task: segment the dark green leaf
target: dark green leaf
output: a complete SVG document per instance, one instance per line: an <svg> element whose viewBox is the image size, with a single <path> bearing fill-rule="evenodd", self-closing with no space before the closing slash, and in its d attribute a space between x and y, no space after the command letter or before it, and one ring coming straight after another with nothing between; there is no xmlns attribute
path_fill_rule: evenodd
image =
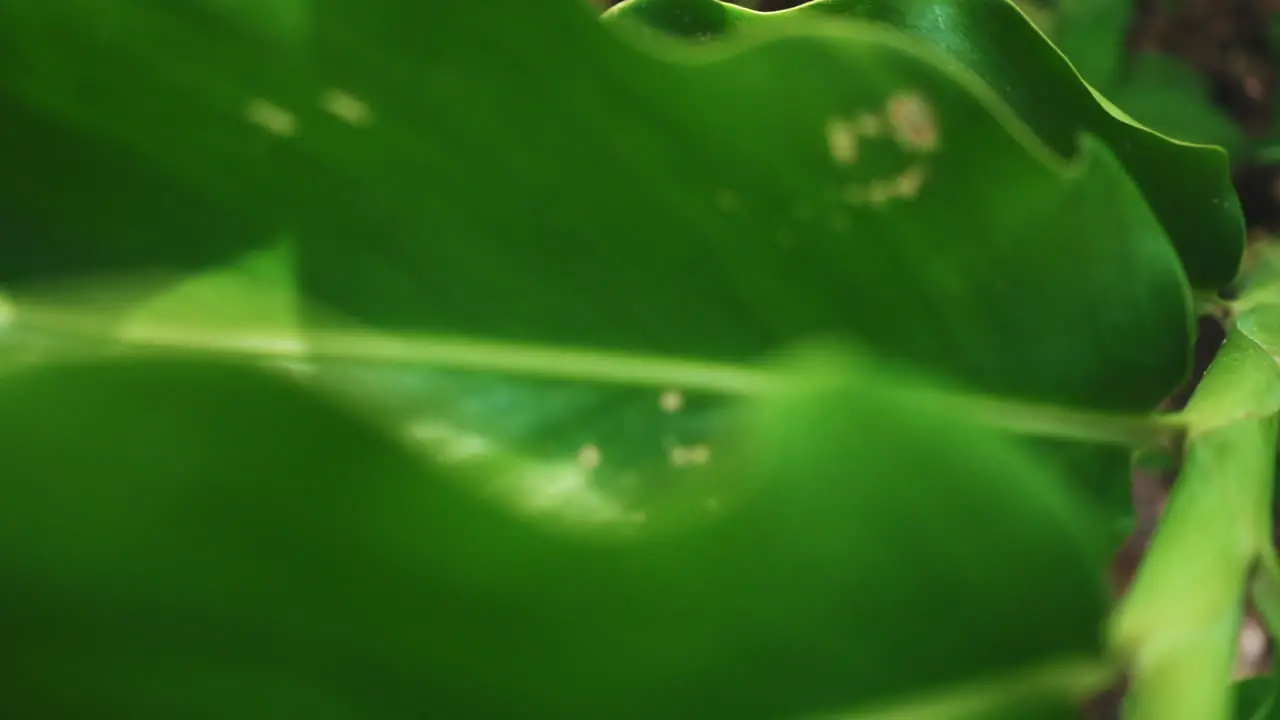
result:
<svg viewBox="0 0 1280 720"><path fill-rule="evenodd" d="M757 26L759 35L727 38L691 48L634 32L618 41L586 22L548 20L548 7L508 10L521 35L496 32L478 10L451 8L448 17L382 9L325 23L338 47L361 48L382 65L333 54L331 70L372 108L379 124L334 137L332 146L299 146L343 162L350 174L330 180L347 192L301 219L303 287L340 310L386 327L741 362L814 335L854 337L883 355L939 373L983 392L1071 405L1126 410L1148 410L1177 385L1186 371L1190 334L1185 285L1175 257L1124 170L1100 144L1085 139L1073 167L1058 163L981 86L927 50L879 25L811 21ZM563 455L603 434L606 458L660 452L666 434L700 440L659 420L654 398L579 392L578 410L561 421L524 415ZM1129 505L1122 457L1114 453L1105 473L1086 474L1099 504L1113 514ZM542 411L563 405L538 389L490 384L491 406ZM402 27L458 28L419 47L395 38ZM620 417L649 417L648 424L615 431L607 423ZM919 136L894 142L895 123ZM387 70L400 65L428 69L403 76ZM479 430L505 434L481 418Z"/></svg>
<svg viewBox="0 0 1280 720"><path fill-rule="evenodd" d="M1235 720L1271 720L1277 717L1276 698L1276 684L1273 675L1264 675L1237 682L1235 686Z"/></svg>
<svg viewBox="0 0 1280 720"><path fill-rule="evenodd" d="M831 30L780 28L772 42L730 42L704 51L723 60L695 66L662 62L615 43L588 23L552 22L540 6L518 42L496 31L456 43L441 33L431 47L431 66L458 68L473 83L430 74L412 83L346 63L348 77L385 124L354 131L315 153L341 153L366 185L304 218L303 286L364 319L473 335L641 350L729 360L749 359L798 339L821 334L853 335L892 355L958 378L985 391L1084 405L1149 408L1184 374L1189 331L1184 288L1158 231L1120 167L1097 144L1087 143L1078 167L1069 174L1015 130L990 97L879 27L849 24ZM342 24L351 46L397 48L353 21ZM449 20L401 17L395 26L450 26L472 15L454 8ZM893 143L889 115L928 148ZM850 127L864 117L886 136L862 141ZM548 44L562 52L536 62L520 53ZM979 164L1001 193L967 180ZM510 58L503 74L482 74L496 57ZM530 113L534 86L547 93ZM859 83L828 83L838 76L859 77ZM435 187L427 198L411 189Z"/></svg>
<svg viewBox="0 0 1280 720"><path fill-rule="evenodd" d="M788 23L756 23L759 34L690 47L652 36L619 36L573 1L422 4L321 0L307 14L306 30L270 45L271 33L237 31L248 22L239 10L211 25L207 6L125 0L112 18L12 0L0 6L9 47L49 75L0 77L25 108L130 151L131 161L181 180L184 194L250 223L237 234L194 220L184 233L135 213L118 226L156 259L195 251L205 262L238 243L264 244L286 225L298 240L301 288L310 298L378 327L739 362L814 336L853 337L879 354L961 383L971 391L1076 407L1146 412L1179 384L1189 363L1190 317L1186 281L1157 221L1115 157L1074 122L1030 124L1071 162L1050 154L984 85L920 43L879 23L841 22L805 10ZM665 460L670 444L696 443L706 435L717 398L672 425L659 413L654 394L514 383L407 369L399 378L381 374L401 403L414 385L464 398L469 414L454 420L524 451L563 457L590 443L606 443L628 473ZM1003 5L956 14L957 42L992 44L980 54L1012 73L1004 53L1054 54L1038 34ZM1121 456L1066 448L1060 465L1107 468L1081 479L1110 516L1128 506ZM128 60L133 105L66 89L92 80L105 96L117 80L91 74ZM918 38L944 45L923 16L904 4L898 24ZM49 224L117 206L104 194L100 205L80 214L33 206ZM76 225L74 236L114 253L115 237ZM1192 221L1196 236L1219 250L1221 234ZM117 191L144 208L143 190L122 183ZM990 22L991 38L964 29ZM1025 115L1026 96L1006 96Z"/></svg>
<svg viewBox="0 0 1280 720"><path fill-rule="evenodd" d="M1055 44L1070 61L1083 80L1096 89L1109 96L1123 66L1127 35L1134 12L1133 3L1113 0L1057 0L1052 11L1053 32L1049 33Z"/></svg>
<svg viewBox="0 0 1280 720"><path fill-rule="evenodd" d="M6 117L0 143L6 169L0 181L0 214L6 229L6 256L0 279L7 282L55 277L71 273L146 269L189 270L224 261L269 239L281 227L281 196L291 194L290 174L274 135L263 126L263 94L280 101L299 86L297 46L276 44L267 7L282 8L286 0L262 4L257 20L225 12L235 5L253 7L241 0L221 0L215 3L120 0L109 2L28 3L21 0L0 0L0 110ZM189 26L199 26L198 36L189 35Z"/></svg>
<svg viewBox="0 0 1280 720"><path fill-rule="evenodd" d="M1217 108L1199 70L1175 57L1148 53L1134 56L1122 80L1107 95L1118 107L1143 124L1170 137L1190 142L1218 145L1234 154L1244 149L1248 139L1231 117Z"/></svg>
<svg viewBox="0 0 1280 720"><path fill-rule="evenodd" d="M676 28L681 34L707 35L732 29L790 22L813 15L882 21L936 47L978 74L1058 154L1073 155L1080 132L1094 133L1106 142L1134 177L1177 248L1194 287L1213 290L1228 283L1235 275L1243 245L1243 219L1228 174L1227 157L1219 150L1174 143L1130 121L1084 84L1070 65L1009 0L817 0L792 11L767 16L732 10L725 17L732 21L721 25L711 23L694 32L688 23L694 18L711 17L708 9L685 15L685 9L715 4L717 0L629 0L608 15L614 20L662 23L681 16L685 22Z"/></svg>

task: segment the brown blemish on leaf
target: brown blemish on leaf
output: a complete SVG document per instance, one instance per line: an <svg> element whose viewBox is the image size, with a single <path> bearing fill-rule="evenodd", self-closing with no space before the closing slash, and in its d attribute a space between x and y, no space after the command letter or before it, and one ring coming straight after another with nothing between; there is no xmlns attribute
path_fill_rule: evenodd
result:
<svg viewBox="0 0 1280 720"><path fill-rule="evenodd" d="M910 152L929 153L937 150L940 140L938 123L933 109L929 102L919 93L905 91L896 93L889 98L886 104L886 114L893 137L898 144Z"/></svg>

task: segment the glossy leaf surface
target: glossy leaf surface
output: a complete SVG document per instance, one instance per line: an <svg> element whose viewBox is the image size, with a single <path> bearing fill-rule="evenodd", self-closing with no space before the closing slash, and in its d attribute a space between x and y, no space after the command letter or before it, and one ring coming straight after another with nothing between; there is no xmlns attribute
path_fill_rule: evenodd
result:
<svg viewBox="0 0 1280 720"><path fill-rule="evenodd" d="M1132 174L1178 250L1193 286L1216 290L1235 276L1243 246L1243 219L1230 183L1226 157L1220 150L1174 143L1136 124L1095 93L1014 4L1006 0L816 0L789 11L764 15L730 8L719 18L708 8L719 0L629 0L608 15L616 21L646 22L659 29L699 38L733 29L783 23L808 16L873 20L887 23L939 49L980 76L1050 147L1060 154L1072 155L1080 132L1094 133L1108 143ZM1088 72L1106 72L1091 67L1109 64L1101 58L1087 63Z"/></svg>

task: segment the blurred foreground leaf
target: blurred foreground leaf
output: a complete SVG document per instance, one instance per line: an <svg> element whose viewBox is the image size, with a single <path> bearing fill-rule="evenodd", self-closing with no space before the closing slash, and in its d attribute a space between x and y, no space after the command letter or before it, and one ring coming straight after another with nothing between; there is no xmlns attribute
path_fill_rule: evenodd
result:
<svg viewBox="0 0 1280 720"><path fill-rule="evenodd" d="M464 487L465 473L448 473L331 399L283 379L232 365L158 358L68 363L0 375L0 453L7 459L0 513L0 596L9 650L25 659L2 688L6 712L16 717L70 716L403 718L429 716L706 717L776 718L847 709L867 717L1052 716L1108 677L1096 634L1107 604L1093 561L1087 515L1058 477L1006 439L968 426L949 404L868 367L825 363L803 367L723 438L709 488L726 489L715 512L698 502L629 533L555 530L518 518Z"/></svg>

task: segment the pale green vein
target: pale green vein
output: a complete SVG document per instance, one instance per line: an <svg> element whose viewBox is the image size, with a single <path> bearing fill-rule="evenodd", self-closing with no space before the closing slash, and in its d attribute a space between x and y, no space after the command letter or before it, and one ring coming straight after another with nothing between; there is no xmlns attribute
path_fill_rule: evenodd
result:
<svg viewBox="0 0 1280 720"><path fill-rule="evenodd" d="M74 338L103 347L168 350L261 361L339 361L373 365L403 365L527 377L680 390L732 396L752 396L772 390L787 378L769 367L715 363L701 360L426 334L404 334L335 327L307 332L305 342L295 329L232 329L225 326L203 328L191 323L154 322L135 317L123 334L93 312L34 304L10 311L17 327ZM1031 403L1010 399L952 391L929 390L950 397L977 421L1024 435L1130 446L1168 445L1186 429L1183 419L1175 415L1125 415Z"/></svg>

